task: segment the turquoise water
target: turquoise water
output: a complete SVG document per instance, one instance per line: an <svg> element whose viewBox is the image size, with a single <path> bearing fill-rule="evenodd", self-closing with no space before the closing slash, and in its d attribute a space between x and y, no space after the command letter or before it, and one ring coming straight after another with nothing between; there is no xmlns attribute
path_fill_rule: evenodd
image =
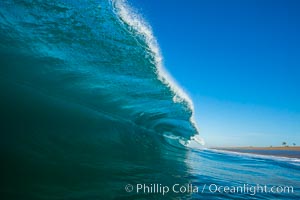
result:
<svg viewBox="0 0 300 200"><path fill-rule="evenodd" d="M257 157L206 150L196 150L189 147L190 139L202 143L198 133L198 129L193 119L193 108L191 100L176 84L163 68L158 45L148 25L122 1L89 1L53 0L49 1L11 0L0 1L0 80L1 138L0 142L1 176L1 199L176 199L299 199L300 180L298 159L277 159L270 157ZM294 193L259 193L254 195L246 194L213 192L208 189L211 184L222 186L238 186L242 184L260 184L286 186L293 186ZM167 186L171 189L174 184L185 185L193 184L200 191L182 192L170 191L163 195L161 193L137 191L138 184ZM132 191L125 191L127 184L132 184Z"/></svg>

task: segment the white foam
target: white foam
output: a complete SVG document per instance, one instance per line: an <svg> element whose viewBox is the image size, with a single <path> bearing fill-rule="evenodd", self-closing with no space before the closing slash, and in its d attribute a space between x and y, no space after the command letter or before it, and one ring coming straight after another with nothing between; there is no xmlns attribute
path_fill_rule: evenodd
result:
<svg viewBox="0 0 300 200"><path fill-rule="evenodd" d="M190 120L193 125L196 129L197 135L199 134L199 129L194 118L194 108L193 103L191 99L176 82L163 66L163 58L157 41L153 34L151 27L147 24L145 20L142 19L140 15L139 15L128 5L126 0L111 0L116 10L115 11L122 21L127 24L144 37L146 43L155 60L154 61L156 66L158 78L165 84L168 85L174 94L173 101L175 103L186 102L192 111L192 115ZM203 139L199 139L199 135L196 141L203 144Z"/></svg>
<svg viewBox="0 0 300 200"><path fill-rule="evenodd" d="M238 152L230 151L215 149L205 149L212 152L214 152L226 154L238 156L242 157L259 158L264 159L275 160L279 161L288 162L292 164L300 166L300 159L296 158L291 158L278 156L270 155L266 155L251 153Z"/></svg>

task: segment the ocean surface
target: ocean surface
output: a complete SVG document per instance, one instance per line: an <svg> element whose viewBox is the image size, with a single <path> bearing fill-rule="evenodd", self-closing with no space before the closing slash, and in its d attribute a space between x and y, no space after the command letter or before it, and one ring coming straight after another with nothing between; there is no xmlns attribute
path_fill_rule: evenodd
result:
<svg viewBox="0 0 300 200"><path fill-rule="evenodd" d="M171 77L164 68L159 47L149 25L124 0L0 0L0 110L1 114L0 143L1 175L0 198L4 200L55 200L150 199L300 199L300 163L299 159L258 156L205 149L190 148L190 143L199 144L203 143L194 119L192 102ZM255 192L252 187L263 184L269 189L273 186L283 187L279 192ZM282 191L284 186L293 186L293 191ZM232 191L237 186L243 187L244 191ZM224 191L224 187L230 187L231 191ZM162 195L161 188L165 189Z"/></svg>

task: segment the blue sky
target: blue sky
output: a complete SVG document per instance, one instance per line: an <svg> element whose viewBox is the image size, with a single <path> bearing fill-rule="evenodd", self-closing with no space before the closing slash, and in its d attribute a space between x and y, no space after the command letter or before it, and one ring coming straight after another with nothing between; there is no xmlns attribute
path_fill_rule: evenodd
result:
<svg viewBox="0 0 300 200"><path fill-rule="evenodd" d="M259 146L280 145L283 141L300 145L300 28L300 1L283 0L279 1L273 0L147 0L129 0L130 4L137 9L151 26L158 41L163 54L165 67L192 98L195 105L197 122L201 130L201 134L206 142L207 146Z"/></svg>

